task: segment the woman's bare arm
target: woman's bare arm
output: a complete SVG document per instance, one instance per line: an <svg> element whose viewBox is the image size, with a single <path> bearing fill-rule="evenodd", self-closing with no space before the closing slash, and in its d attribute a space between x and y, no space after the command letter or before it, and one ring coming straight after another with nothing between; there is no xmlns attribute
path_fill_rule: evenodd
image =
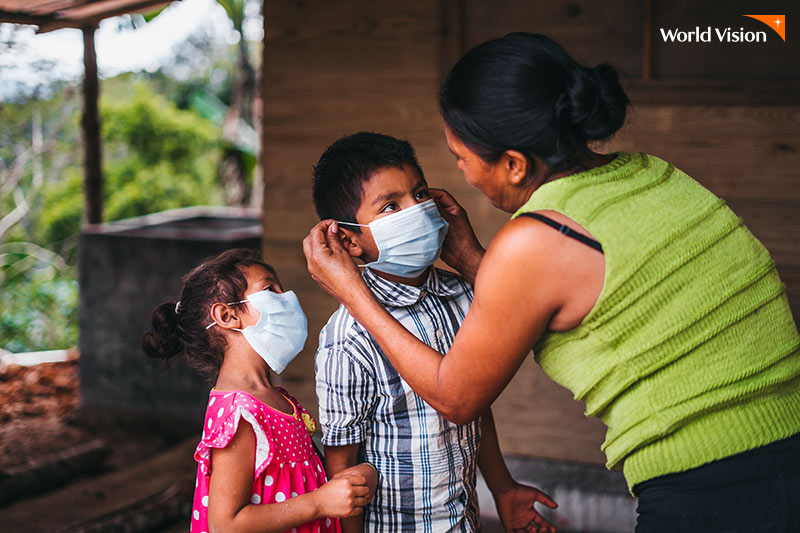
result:
<svg viewBox="0 0 800 533"><path fill-rule="evenodd" d="M476 418L487 409L509 382L536 341L551 323L558 323L558 329L574 328L592 307L602 286L604 262L601 254L531 219L519 218L507 223L496 236L481 262L476 279L474 302L445 357L420 341L393 318L373 296L362 280L354 264L335 237L336 226L327 220L318 224L303 243L310 272L320 285L344 304L348 310L373 336L401 375L419 395L445 417L456 423L463 423Z"/></svg>

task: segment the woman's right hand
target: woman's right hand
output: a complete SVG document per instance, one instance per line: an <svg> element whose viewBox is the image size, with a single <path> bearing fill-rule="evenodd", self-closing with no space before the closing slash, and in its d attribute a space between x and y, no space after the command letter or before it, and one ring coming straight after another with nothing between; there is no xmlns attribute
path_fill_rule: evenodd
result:
<svg viewBox="0 0 800 533"><path fill-rule="evenodd" d="M442 249L441 258L446 263L455 269L470 282L474 282L478 267L485 252L476 236L465 211L449 192L442 189L430 188L430 193L439 208L440 213L450 226Z"/></svg>
<svg viewBox="0 0 800 533"><path fill-rule="evenodd" d="M362 513L364 507L370 500L370 490L366 477L356 474L335 477L312 493L319 512L319 517L327 517L346 518L356 516Z"/></svg>
<svg viewBox="0 0 800 533"><path fill-rule="evenodd" d="M303 249L307 262L308 271L314 280L326 291L341 303L348 305L350 296L358 299L359 287L362 294L369 296L371 294L359 272L358 268L350 255L341 244L338 235L338 222L328 219L320 222L311 229L308 236L303 240Z"/></svg>

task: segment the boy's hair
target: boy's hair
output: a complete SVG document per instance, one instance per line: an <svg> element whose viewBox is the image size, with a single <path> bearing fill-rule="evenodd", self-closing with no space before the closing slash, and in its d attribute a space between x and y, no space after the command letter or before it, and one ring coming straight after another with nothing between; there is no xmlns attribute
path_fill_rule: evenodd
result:
<svg viewBox="0 0 800 533"><path fill-rule="evenodd" d="M388 167L401 168L406 165L416 170L424 181L424 176L413 148L408 142L387 135L369 132L360 132L338 139L327 148L313 168L313 200L319 219L334 219L346 222L356 222L355 215L362 201L363 184L369 180L377 170Z"/></svg>
<svg viewBox="0 0 800 533"><path fill-rule="evenodd" d="M262 260L261 253L256 249L235 248L205 259L196 267L183 277L180 297L175 301L166 301L154 309L151 316L151 329L141 334L140 343L146 355L166 360L181 353L187 364L211 382L215 381L224 356L225 340L218 328L206 328L212 321L209 310L214 303L238 302L243 299L247 286L244 268L255 265L263 267L277 277L274 268Z"/></svg>

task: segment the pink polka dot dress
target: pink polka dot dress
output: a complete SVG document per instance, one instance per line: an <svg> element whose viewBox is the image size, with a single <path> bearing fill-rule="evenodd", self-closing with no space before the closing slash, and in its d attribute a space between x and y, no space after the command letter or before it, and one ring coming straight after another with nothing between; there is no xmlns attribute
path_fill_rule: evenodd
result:
<svg viewBox="0 0 800 533"><path fill-rule="evenodd" d="M196 449L194 457L198 464L190 533L208 533L207 520L211 448L224 448L234 436L241 420L252 425L256 438L256 449L254 461L254 482L250 499L253 504L267 504L283 502L298 495L313 491L327 481L322 462L314 450L310 436L317 425L301 405L283 389L277 388L289 401L294 409L294 414L286 414L267 405L248 393L241 391L211 391L204 424L202 438ZM324 518L292 528L291 533L339 533L341 529L339 520L334 518Z"/></svg>

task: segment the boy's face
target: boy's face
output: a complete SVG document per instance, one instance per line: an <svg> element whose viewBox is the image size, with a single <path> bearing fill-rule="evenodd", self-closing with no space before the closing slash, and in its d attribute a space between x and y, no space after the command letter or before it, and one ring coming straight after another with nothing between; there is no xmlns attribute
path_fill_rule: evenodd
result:
<svg viewBox="0 0 800 533"><path fill-rule="evenodd" d="M356 212L356 222L365 225L379 218L389 216L402 210L431 199L427 183L412 166L405 165L401 168L393 167L382 168L375 172L371 178L363 184L361 204ZM345 247L352 256L361 258L365 263L377 260L379 252L369 227L362 227L359 234L344 226L340 225L340 236Z"/></svg>

